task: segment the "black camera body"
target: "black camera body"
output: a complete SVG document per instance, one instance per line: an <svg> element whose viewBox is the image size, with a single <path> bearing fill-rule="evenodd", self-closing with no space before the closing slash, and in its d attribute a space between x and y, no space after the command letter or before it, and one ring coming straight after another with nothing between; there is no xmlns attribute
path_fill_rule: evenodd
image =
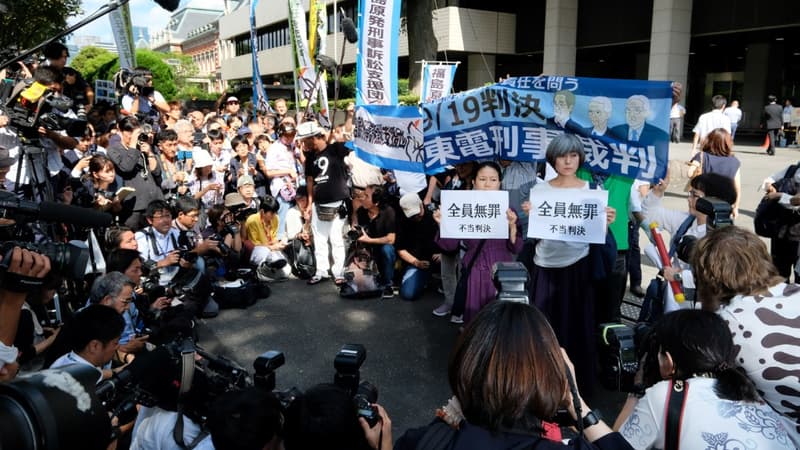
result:
<svg viewBox="0 0 800 450"><path fill-rule="evenodd" d="M334 366L336 370L334 377L334 384L343 389L352 397L358 416L363 418L369 423L370 427L374 426L380 419L377 409L374 405L378 398L378 389L372 384L367 381L360 382L360 368L366 359L366 348L360 344L344 344L334 359Z"/></svg>
<svg viewBox="0 0 800 450"><path fill-rule="evenodd" d="M706 196L706 197L698 198L695 204L695 209L699 212L705 214L707 217L707 223L708 227L716 229L717 228L733 225L732 212L732 206L728 203L718 198Z"/></svg>
<svg viewBox="0 0 800 450"><path fill-rule="evenodd" d="M52 274L62 275L66 278L74 280L83 280L89 258L89 253L87 248L81 247L71 243L47 242L38 243L18 241L7 241L0 244L0 254L4 257L0 263L0 273L4 273L11 261L11 253L15 246L47 256L50 260ZM40 285L42 280L37 280Z"/></svg>
<svg viewBox="0 0 800 450"><path fill-rule="evenodd" d="M58 95L47 88L43 85L31 80L23 80L16 85L4 107L5 112L9 119L9 123L23 136L30 139L38 138L38 130L40 126L52 131L60 131L65 130L69 136L83 136L88 122L83 105L79 105L74 118L63 116L73 107L73 102L70 98Z"/></svg>
<svg viewBox="0 0 800 450"><path fill-rule="evenodd" d="M600 330L599 354L600 358L600 380L602 385L609 389L624 392L631 392L634 385L634 378L639 368L639 360L635 343L635 333L633 328L621 323L604 323L599 326Z"/></svg>
<svg viewBox="0 0 800 450"><path fill-rule="evenodd" d="M529 304L527 285L529 278L527 270L523 264L519 262L498 262L493 265L493 281L497 292L496 300L517 302Z"/></svg>

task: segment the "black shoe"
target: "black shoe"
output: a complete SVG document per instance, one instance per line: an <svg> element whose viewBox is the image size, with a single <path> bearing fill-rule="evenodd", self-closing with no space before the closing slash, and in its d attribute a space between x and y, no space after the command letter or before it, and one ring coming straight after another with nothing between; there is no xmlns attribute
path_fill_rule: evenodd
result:
<svg viewBox="0 0 800 450"><path fill-rule="evenodd" d="M392 286L386 286L383 291L382 296L383 299L390 299L394 297L394 291Z"/></svg>
<svg viewBox="0 0 800 450"><path fill-rule="evenodd" d="M646 294L644 290L643 290L641 286L633 286L630 288L630 292L635 296L639 298L643 298Z"/></svg>

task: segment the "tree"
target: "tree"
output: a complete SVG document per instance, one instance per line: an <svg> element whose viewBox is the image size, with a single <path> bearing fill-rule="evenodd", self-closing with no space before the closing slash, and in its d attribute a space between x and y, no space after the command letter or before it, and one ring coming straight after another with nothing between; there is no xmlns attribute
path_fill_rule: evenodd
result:
<svg viewBox="0 0 800 450"><path fill-rule="evenodd" d="M96 47L88 46L81 49L79 53L74 57L70 64L75 69L79 71L88 82L93 84L96 79L106 79L99 75L101 71L105 73L111 65L113 65L118 59L117 55L107 50Z"/></svg>
<svg viewBox="0 0 800 450"><path fill-rule="evenodd" d="M421 65L415 62L423 60L432 61L437 60L438 43L433 28L433 0L408 0L402 3L406 13L405 27L407 31L409 50L409 90L420 95L421 89Z"/></svg>
<svg viewBox="0 0 800 450"><path fill-rule="evenodd" d="M8 11L0 16L0 48L7 49L15 46L19 49L28 49L52 37L67 28L67 19L80 13L81 0L39 0L35 1L17 0L3 1Z"/></svg>

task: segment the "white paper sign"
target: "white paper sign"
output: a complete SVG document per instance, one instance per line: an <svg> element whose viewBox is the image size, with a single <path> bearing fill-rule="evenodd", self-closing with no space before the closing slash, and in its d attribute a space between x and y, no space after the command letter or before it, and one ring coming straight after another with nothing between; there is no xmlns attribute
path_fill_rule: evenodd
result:
<svg viewBox="0 0 800 450"><path fill-rule="evenodd" d="M509 227L507 217L509 198L507 191L474 191L442 190L441 195L440 213L441 211L440 237L447 238L465 239L469 238L488 239L507 239L509 235Z"/></svg>
<svg viewBox="0 0 800 450"><path fill-rule="evenodd" d="M594 189L571 189L537 188L531 190L530 198L531 208L527 237L564 241L594 243L605 243L605 237L607 228L605 210L608 200L608 191Z"/></svg>

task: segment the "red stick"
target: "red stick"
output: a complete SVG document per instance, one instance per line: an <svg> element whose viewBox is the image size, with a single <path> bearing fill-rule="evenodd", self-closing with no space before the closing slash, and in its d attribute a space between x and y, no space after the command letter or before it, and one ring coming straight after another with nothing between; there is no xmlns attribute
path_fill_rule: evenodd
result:
<svg viewBox="0 0 800 450"><path fill-rule="evenodd" d="M657 224L656 222L652 222L649 226L658 252L664 268L671 267L670 258ZM675 299L678 303L682 303L685 299L684 292L683 294L681 283L675 280L669 281Z"/></svg>

